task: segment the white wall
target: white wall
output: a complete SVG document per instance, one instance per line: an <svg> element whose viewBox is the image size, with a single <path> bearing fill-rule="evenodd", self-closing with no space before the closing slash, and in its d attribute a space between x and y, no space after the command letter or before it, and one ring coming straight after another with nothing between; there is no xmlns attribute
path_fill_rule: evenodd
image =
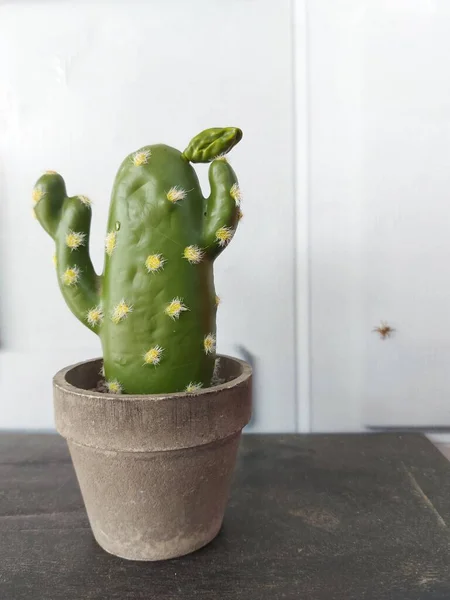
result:
<svg viewBox="0 0 450 600"><path fill-rule="evenodd" d="M445 0L316 0L309 3L310 61L311 252L312 406L312 427L317 430L359 429L366 426L450 426L450 201L450 3ZM391 339L381 340L372 330L383 319L397 330Z"/></svg>
<svg viewBox="0 0 450 600"><path fill-rule="evenodd" d="M141 145L161 141L180 147L202 127L234 123L244 129L244 140L232 153L245 195L243 228L217 263L217 285L223 300L219 320L219 350L236 354L241 345L257 359L254 431L326 431L359 430L372 425L450 425L450 335L448 261L450 254L450 127L450 3L445 0L203 0L83 2L79 1L43 2L0 4L0 310L0 427L52 427L51 378L57 368L99 353L98 341L71 316L60 297L51 264L52 242L30 217L30 187L43 169L54 168L65 175L71 193L84 193L95 200L92 250L97 267L101 269L103 237L111 183L122 156ZM393 338L381 341L372 330L383 319L397 329Z"/></svg>

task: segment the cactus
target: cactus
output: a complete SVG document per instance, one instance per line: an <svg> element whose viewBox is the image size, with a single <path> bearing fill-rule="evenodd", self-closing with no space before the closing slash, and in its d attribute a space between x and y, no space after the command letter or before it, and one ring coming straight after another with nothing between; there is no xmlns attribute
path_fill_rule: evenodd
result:
<svg viewBox="0 0 450 600"><path fill-rule="evenodd" d="M67 197L64 179L56 172L48 171L39 178L33 191L35 217L55 241L55 261L60 289L70 309L81 322L101 338L107 389L113 393L143 394L185 391L190 392L211 385L216 353L216 314L218 302L214 287L213 262L233 238L239 219L241 195L236 176L225 155L243 136L238 128L207 129L194 138L183 153L169 146L160 144L143 147L126 157L119 168L113 187L105 243L105 262L102 276L96 274L89 255L89 241L91 218L91 202L84 196ZM203 197L196 173L191 163L210 162L209 177L211 192L208 198Z"/></svg>

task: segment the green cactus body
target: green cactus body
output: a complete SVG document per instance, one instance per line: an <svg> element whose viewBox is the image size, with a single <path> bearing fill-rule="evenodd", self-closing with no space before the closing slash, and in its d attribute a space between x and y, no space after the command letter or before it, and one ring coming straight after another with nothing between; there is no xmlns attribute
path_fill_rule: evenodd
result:
<svg viewBox="0 0 450 600"><path fill-rule="evenodd" d="M119 169L113 188L105 244L105 263L103 277L95 274L88 252L91 205L84 196L67 197L64 182L59 174L48 172L39 179L34 189L36 217L55 241L57 270L61 290L72 312L101 338L105 373L110 391L128 393L159 393L188 390L210 385L215 361L216 320L217 300L214 287L213 262L233 236L239 219L240 194L235 173L223 155L241 139L242 133L237 128L207 130L194 138L184 153L165 145L146 146L126 157ZM190 162L210 162L209 175L211 193L208 199L203 198L196 173Z"/></svg>

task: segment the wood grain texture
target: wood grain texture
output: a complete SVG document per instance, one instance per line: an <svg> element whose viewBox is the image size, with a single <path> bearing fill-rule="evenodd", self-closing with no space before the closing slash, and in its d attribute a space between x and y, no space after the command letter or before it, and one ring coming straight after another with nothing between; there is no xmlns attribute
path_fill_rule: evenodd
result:
<svg viewBox="0 0 450 600"><path fill-rule="evenodd" d="M447 600L450 596L450 463L421 435L384 434L323 436L275 435L244 435L224 526L218 538L207 547L187 557L159 563L127 562L104 553L93 540L64 439L50 435L0 434L0 598L6 600L216 600L298 600Z"/></svg>

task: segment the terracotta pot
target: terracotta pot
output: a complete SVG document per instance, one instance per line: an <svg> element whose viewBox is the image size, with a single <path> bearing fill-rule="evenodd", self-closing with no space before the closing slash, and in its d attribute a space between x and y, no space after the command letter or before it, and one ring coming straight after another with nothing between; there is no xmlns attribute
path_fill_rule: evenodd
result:
<svg viewBox="0 0 450 600"><path fill-rule="evenodd" d="M247 363L227 356L219 356L219 379L226 382L191 394L183 393L148 395L118 395L89 391L97 385L102 360L91 360L61 370L54 378L54 405L57 430L67 441L94 536L102 548L119 557L135 560L159 560L185 555L209 543L220 531L242 429L249 421L251 414L251 368Z"/></svg>

